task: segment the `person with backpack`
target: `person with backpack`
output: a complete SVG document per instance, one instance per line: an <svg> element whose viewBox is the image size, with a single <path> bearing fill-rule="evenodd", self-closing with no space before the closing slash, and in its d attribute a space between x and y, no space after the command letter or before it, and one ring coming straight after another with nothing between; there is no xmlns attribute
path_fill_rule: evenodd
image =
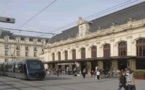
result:
<svg viewBox="0 0 145 90"><path fill-rule="evenodd" d="M131 70L128 76L127 82L128 88L127 90L136 90L134 78L133 74L133 70L132 72Z"/></svg>
<svg viewBox="0 0 145 90"><path fill-rule="evenodd" d="M126 79L125 72L121 71L123 72L120 72L119 82L119 86L118 90L122 90L121 89L123 86L124 90L127 90L126 85Z"/></svg>

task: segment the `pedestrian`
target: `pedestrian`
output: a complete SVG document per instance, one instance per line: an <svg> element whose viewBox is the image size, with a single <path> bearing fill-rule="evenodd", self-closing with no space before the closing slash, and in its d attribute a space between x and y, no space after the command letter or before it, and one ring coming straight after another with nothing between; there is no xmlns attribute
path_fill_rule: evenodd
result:
<svg viewBox="0 0 145 90"><path fill-rule="evenodd" d="M93 69L90 73L91 75L91 77L93 77L94 73Z"/></svg>
<svg viewBox="0 0 145 90"><path fill-rule="evenodd" d="M99 81L100 77L100 72L101 71L97 70L97 78Z"/></svg>
<svg viewBox="0 0 145 90"><path fill-rule="evenodd" d="M127 84L128 86L128 90L136 90L136 88L134 78L133 73L135 72L131 71L130 72L128 76Z"/></svg>
<svg viewBox="0 0 145 90"><path fill-rule="evenodd" d="M94 79L97 79L97 75L98 67L96 65L95 70Z"/></svg>
<svg viewBox="0 0 145 90"><path fill-rule="evenodd" d="M83 77L84 79L86 75L86 69L84 68L82 73Z"/></svg>
<svg viewBox="0 0 145 90"><path fill-rule="evenodd" d="M57 76L59 76L59 70L57 70Z"/></svg>
<svg viewBox="0 0 145 90"><path fill-rule="evenodd" d="M126 77L125 72L121 71L123 72L120 72L119 81L119 86L118 90L122 90L121 89L123 86L124 90L128 90L126 88Z"/></svg>

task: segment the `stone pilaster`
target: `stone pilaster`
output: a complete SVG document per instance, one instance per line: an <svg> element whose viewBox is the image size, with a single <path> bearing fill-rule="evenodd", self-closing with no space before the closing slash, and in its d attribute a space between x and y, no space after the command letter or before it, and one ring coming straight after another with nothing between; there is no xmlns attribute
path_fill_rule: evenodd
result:
<svg viewBox="0 0 145 90"><path fill-rule="evenodd" d="M81 67L81 63L79 62L78 72L79 70L80 72L81 73L82 68Z"/></svg>
<svg viewBox="0 0 145 90"><path fill-rule="evenodd" d="M52 64L49 64L49 69L52 70Z"/></svg>
<svg viewBox="0 0 145 90"><path fill-rule="evenodd" d="M129 64L129 68L132 70L136 70L136 63L135 59L130 59L128 60Z"/></svg>
<svg viewBox="0 0 145 90"><path fill-rule="evenodd" d="M91 62L87 62L87 71L88 75L91 70Z"/></svg>
<svg viewBox="0 0 145 90"><path fill-rule="evenodd" d="M62 66L62 70L65 70L65 65L60 65Z"/></svg>
<svg viewBox="0 0 145 90"><path fill-rule="evenodd" d="M112 60L112 68L115 70L119 69L118 68L118 64L117 60Z"/></svg>
<svg viewBox="0 0 145 90"><path fill-rule="evenodd" d="M72 71L72 64L69 64L69 71Z"/></svg>
<svg viewBox="0 0 145 90"><path fill-rule="evenodd" d="M98 61L98 69L103 69L103 61Z"/></svg>
<svg viewBox="0 0 145 90"><path fill-rule="evenodd" d="M55 64L55 69L58 70L58 66L59 65Z"/></svg>

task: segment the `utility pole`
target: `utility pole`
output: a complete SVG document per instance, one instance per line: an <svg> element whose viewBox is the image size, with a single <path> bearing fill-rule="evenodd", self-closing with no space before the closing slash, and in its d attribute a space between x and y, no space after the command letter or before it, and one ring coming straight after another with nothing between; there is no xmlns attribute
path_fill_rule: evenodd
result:
<svg viewBox="0 0 145 90"><path fill-rule="evenodd" d="M15 18L4 17L0 17L0 22L9 23L15 23Z"/></svg>

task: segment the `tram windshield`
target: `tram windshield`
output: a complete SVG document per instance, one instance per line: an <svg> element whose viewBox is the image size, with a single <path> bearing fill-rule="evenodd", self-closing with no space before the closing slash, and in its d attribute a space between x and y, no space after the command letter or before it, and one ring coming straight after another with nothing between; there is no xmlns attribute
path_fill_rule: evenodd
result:
<svg viewBox="0 0 145 90"><path fill-rule="evenodd" d="M28 62L27 60L28 69L31 70L40 70L44 69L43 64L43 63L39 61L29 60Z"/></svg>

